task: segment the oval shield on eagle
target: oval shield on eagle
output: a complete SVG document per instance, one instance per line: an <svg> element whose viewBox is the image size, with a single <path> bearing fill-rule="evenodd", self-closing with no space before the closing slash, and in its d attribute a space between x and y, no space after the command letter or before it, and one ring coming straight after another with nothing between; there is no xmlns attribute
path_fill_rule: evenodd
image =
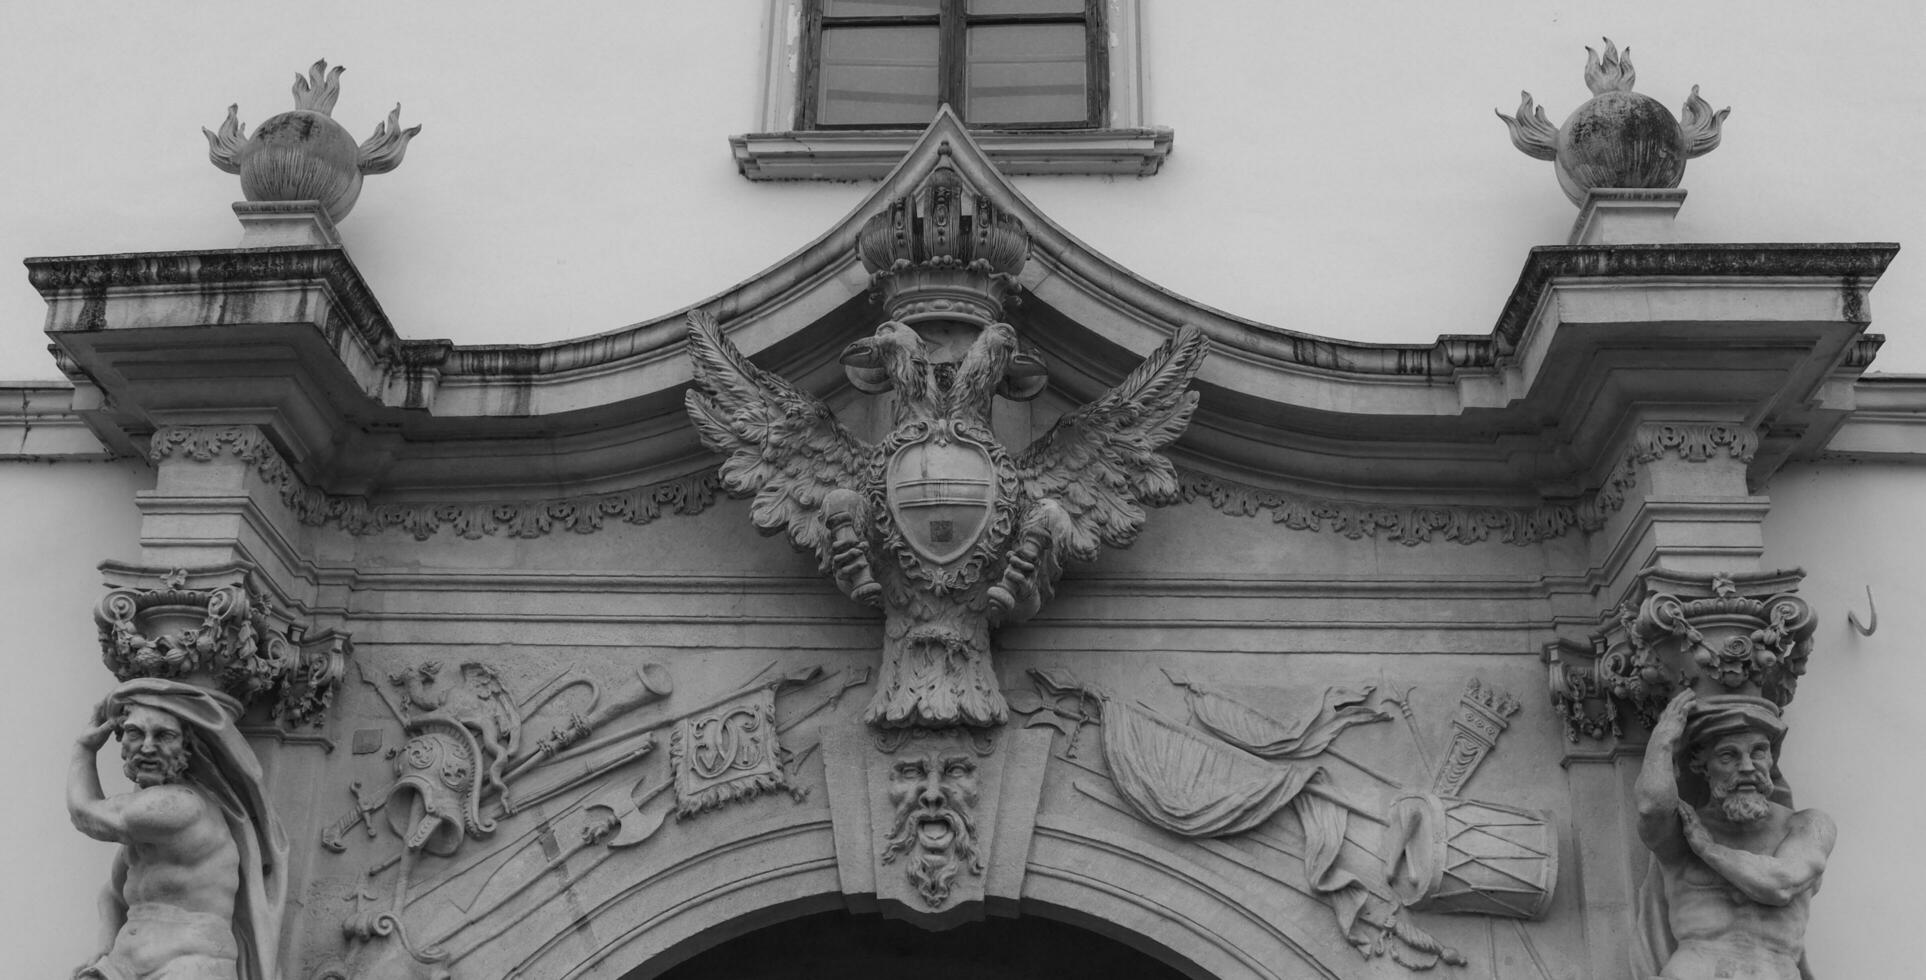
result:
<svg viewBox="0 0 1926 980"><path fill-rule="evenodd" d="M988 526L997 501L997 461L986 446L961 438L947 427L932 427L924 436L901 446L889 459L886 470L886 495L891 515L906 543L917 556L934 565L947 565L963 557L978 542Z"/></svg>

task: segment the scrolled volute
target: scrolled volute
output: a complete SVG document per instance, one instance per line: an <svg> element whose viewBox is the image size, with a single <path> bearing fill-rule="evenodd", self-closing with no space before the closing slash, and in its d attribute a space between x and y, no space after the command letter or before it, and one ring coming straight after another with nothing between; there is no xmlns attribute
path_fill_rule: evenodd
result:
<svg viewBox="0 0 1926 980"><path fill-rule="evenodd" d="M306 641L304 627L278 625L265 598L244 579L191 586L189 572L178 568L160 577L158 587L124 586L112 589L96 604L95 615L105 665L120 682L142 677L175 680L227 694L245 705L266 701L275 717L291 724L320 723L341 677L351 648L346 635L328 631Z"/></svg>
<svg viewBox="0 0 1926 980"><path fill-rule="evenodd" d="M1809 660L1817 619L1809 604L1793 592L1804 573L1797 571L1739 574L1690 574L1657 569L1643 573L1638 594L1601 615L1601 628L1592 634L1590 654L1563 647L1551 657L1553 699L1566 719L1570 738L1621 736L1620 718L1627 712L1649 726L1676 692L1689 688L1701 697L1736 695L1763 699L1781 708L1790 703Z"/></svg>

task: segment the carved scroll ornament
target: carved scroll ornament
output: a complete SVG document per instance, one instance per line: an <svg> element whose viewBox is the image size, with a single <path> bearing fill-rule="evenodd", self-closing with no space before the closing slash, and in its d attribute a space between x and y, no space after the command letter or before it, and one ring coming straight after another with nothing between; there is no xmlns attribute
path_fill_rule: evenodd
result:
<svg viewBox="0 0 1926 980"><path fill-rule="evenodd" d="M1550 658L1553 700L1566 720L1568 738L1620 736L1625 713L1650 726L1666 703L1680 690L1695 689L1703 695L1727 694L1759 697L1780 708L1790 702L1809 659L1816 618L1808 603L1794 593L1803 573L1797 570L1746 574L1689 574L1656 569L1642 574L1639 594L1601 615L1602 628L1593 634L1591 650L1555 647Z"/></svg>
<svg viewBox="0 0 1926 980"><path fill-rule="evenodd" d="M351 646L346 635L328 631L304 642L305 631L298 626L282 631L273 624L266 599L229 570L217 570L215 577L241 580L200 588L190 587L188 571L178 569L163 576L159 588L116 587L101 599L95 611L105 666L121 681L142 678L177 680L224 693L244 705L270 698L274 715L290 724L319 723L345 670Z"/></svg>

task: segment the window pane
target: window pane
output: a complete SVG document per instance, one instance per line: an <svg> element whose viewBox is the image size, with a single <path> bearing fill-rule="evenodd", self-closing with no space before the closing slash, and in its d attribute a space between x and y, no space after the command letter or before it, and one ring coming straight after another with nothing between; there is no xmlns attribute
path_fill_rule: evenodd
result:
<svg viewBox="0 0 1926 980"><path fill-rule="evenodd" d="M997 15L1008 14L1055 13L1082 14L1085 9L1084 0L969 0L967 12L972 15Z"/></svg>
<svg viewBox="0 0 1926 980"><path fill-rule="evenodd" d="M824 17L863 16L935 16L939 13L940 0L824 0Z"/></svg>
<svg viewBox="0 0 1926 980"><path fill-rule="evenodd" d="M823 28L817 120L818 125L923 125L933 117L938 105L938 30L934 27L827 27Z"/></svg>
<svg viewBox="0 0 1926 980"><path fill-rule="evenodd" d="M968 30L968 121L975 124L1082 121L1087 117L1085 28L1081 25L1043 25L978 26Z"/></svg>

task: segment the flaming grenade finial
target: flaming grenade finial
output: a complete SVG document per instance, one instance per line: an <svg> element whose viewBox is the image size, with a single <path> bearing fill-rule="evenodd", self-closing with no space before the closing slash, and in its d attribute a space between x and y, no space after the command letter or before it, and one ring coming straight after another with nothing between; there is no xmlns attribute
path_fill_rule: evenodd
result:
<svg viewBox="0 0 1926 980"><path fill-rule="evenodd" d="M1589 47L1584 79L1595 96L1571 114L1561 128L1553 128L1528 91L1523 93L1516 117L1496 113L1508 126L1513 144L1529 156L1554 162L1561 188L1574 203L1583 206L1588 191L1594 188L1671 188L1679 186L1687 160L1708 153L1719 145L1723 123L1731 108L1713 111L1694 86L1683 108L1683 125L1659 102L1632 90L1636 76L1628 46L1622 54L1607 37L1603 57Z"/></svg>
<svg viewBox="0 0 1926 980"><path fill-rule="evenodd" d="M305 77L297 74L293 89L296 109L268 118L249 139L233 104L217 133L203 129L214 166L240 176L247 201L281 201L318 200L330 219L338 221L346 216L357 200L364 175L387 173L400 165L410 140L422 130L419 125L402 130L399 124L399 103L369 139L357 146L345 129L329 116L339 94L340 65L330 70L325 60L316 61Z"/></svg>

